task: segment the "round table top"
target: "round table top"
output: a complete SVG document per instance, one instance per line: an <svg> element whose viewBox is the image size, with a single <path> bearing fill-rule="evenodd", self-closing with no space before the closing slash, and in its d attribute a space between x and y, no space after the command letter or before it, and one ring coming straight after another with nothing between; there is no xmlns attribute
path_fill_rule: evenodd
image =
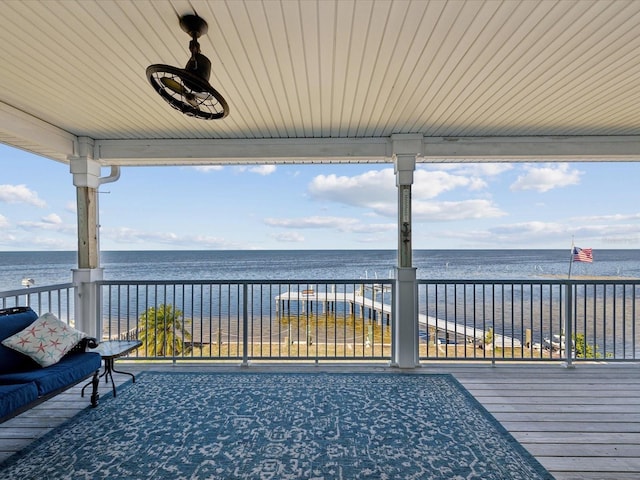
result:
<svg viewBox="0 0 640 480"><path fill-rule="evenodd" d="M107 341L103 341L99 343L98 347L88 350L88 351L100 353L103 358L115 358L126 354L136 349L142 345L142 342L138 340L109 340Z"/></svg>

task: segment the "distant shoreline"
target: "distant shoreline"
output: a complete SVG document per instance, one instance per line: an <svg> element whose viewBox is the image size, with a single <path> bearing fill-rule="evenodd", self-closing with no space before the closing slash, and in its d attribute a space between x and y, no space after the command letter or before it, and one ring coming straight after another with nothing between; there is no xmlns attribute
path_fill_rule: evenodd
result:
<svg viewBox="0 0 640 480"><path fill-rule="evenodd" d="M617 276L597 275L572 275L571 280L633 280L640 280L640 278L636 277ZM567 276L562 274L542 274L538 277L545 278L562 279L566 279Z"/></svg>

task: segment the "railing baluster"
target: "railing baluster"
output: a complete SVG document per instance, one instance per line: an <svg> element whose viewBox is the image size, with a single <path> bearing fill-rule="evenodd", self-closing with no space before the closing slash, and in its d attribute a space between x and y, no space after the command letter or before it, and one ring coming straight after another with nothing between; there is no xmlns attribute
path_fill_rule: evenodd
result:
<svg viewBox="0 0 640 480"><path fill-rule="evenodd" d="M242 289L242 305L243 337L242 335L243 342L243 346L242 365L247 367L248 363L248 284L243 282Z"/></svg>
<svg viewBox="0 0 640 480"><path fill-rule="evenodd" d="M571 368L573 360L572 357L573 331L573 290L574 286L567 282L565 285L565 327L564 325L565 335L564 339L566 362L567 366ZM560 339L562 348L562 336Z"/></svg>

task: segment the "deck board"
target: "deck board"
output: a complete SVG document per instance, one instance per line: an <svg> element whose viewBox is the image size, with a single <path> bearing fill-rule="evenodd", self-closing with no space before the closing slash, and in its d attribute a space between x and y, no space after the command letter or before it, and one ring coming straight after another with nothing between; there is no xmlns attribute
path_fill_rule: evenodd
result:
<svg viewBox="0 0 640 480"><path fill-rule="evenodd" d="M640 478L640 364L622 363L584 363L568 369L557 363L534 364L508 363L503 364L434 362L412 371L418 373L451 373L526 448L559 480L624 480ZM80 385L22 415L0 425L0 462L87 406L90 399L80 397ZM398 371L379 366L347 365L281 365L255 364L248 369L259 371ZM126 366L127 371L161 370L178 371L237 371L239 366L227 364L155 364L130 362ZM131 377L115 374L117 383L128 381ZM111 386L100 383L101 394L108 392Z"/></svg>

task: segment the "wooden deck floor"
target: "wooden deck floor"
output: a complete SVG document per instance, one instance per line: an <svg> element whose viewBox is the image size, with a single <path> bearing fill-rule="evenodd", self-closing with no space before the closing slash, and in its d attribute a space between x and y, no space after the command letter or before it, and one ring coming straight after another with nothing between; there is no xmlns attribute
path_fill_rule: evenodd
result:
<svg viewBox="0 0 640 480"><path fill-rule="evenodd" d="M557 364L498 364L494 367L488 364L453 364L444 362L422 366L420 373L451 373L559 480L623 480L640 478L640 364L579 364L573 369L567 369ZM76 413L88 404L88 399L79 397L80 386L70 390L22 415L0 425L0 462ZM324 365L318 366L295 366L251 365L250 370L271 371L368 371L388 368L382 366ZM128 363L117 368L138 372L149 369L179 371L210 370L239 370L238 366L184 364L172 365L154 365L139 363ZM116 382L125 382L129 377L116 374ZM106 392L109 387L101 382L101 391Z"/></svg>

